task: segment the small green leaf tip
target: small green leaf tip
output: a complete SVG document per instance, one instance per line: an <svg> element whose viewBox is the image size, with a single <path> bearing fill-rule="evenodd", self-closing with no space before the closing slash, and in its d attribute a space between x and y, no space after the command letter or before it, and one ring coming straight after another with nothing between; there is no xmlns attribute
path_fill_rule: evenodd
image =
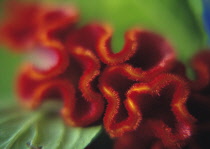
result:
<svg viewBox="0 0 210 149"><path fill-rule="evenodd" d="M92 126L83 128L66 126L59 115L58 108L58 103L52 102L51 103L47 103L37 111L27 111L17 106L10 105L1 107L6 104L0 104L0 147L2 149L84 149L100 132L102 128L101 126Z"/></svg>

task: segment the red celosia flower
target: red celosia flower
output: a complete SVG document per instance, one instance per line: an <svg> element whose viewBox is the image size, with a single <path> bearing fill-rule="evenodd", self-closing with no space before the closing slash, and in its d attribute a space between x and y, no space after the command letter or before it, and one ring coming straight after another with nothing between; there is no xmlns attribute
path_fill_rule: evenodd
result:
<svg viewBox="0 0 210 149"><path fill-rule="evenodd" d="M5 16L5 18L1 23L0 32L1 36L0 40L10 46L15 50L18 50L23 47L27 47L31 45L34 40L35 40L38 28L37 21L38 23L39 12L40 14L41 9L38 5L34 4L30 4L15 2L17 1L13 1L8 3L7 2L6 12L7 16Z"/></svg>
<svg viewBox="0 0 210 149"><path fill-rule="evenodd" d="M96 53L96 48L99 37L101 36L104 31L101 24L96 23L93 23L86 25L81 28L78 28L71 32L71 34L68 34L65 45L68 49L69 50L74 49L76 47L82 47L90 50L95 53Z"/></svg>
<svg viewBox="0 0 210 149"><path fill-rule="evenodd" d="M137 69L144 79L144 80L149 78L146 77L153 77L162 72L167 71L173 66L175 58L175 54L172 48L168 42L167 40L166 40L162 37L152 32L146 30L138 29L133 29L127 32L125 36L125 43L123 48L120 52L116 53L113 53L110 46L111 46L110 42L111 40L112 32L110 28L108 27L102 27L104 28L104 32L103 33L98 40L97 52L101 60L105 63L109 65L115 65L121 63L127 63L138 69Z"/></svg>
<svg viewBox="0 0 210 149"><path fill-rule="evenodd" d="M31 108L36 108L43 102L41 101L51 98L63 98L64 106L61 112L66 122L74 126L86 126L96 121L101 117L104 110L104 102L101 95L97 90L95 81L100 71L100 62L96 56L91 51L85 47L79 46L74 46L69 52L63 44L66 40L66 36L70 34L74 29L74 25L78 18L78 12L73 8L56 8L43 6L35 4L28 4L16 2L12 2L8 4L9 8L14 7L15 9L7 17L2 24L1 30L2 36L1 40L15 49L24 48L21 50L26 50L30 48L29 54L30 58L30 62L20 70L17 83L17 91L20 97L20 102Z"/></svg>
<svg viewBox="0 0 210 149"><path fill-rule="evenodd" d="M126 78L126 69L113 70L115 67L111 67L105 72L109 72L113 71L115 73L110 73L109 79L106 79L101 87L104 94L108 101L108 106L105 115L104 120L104 124L107 131L112 137L115 137L121 135L126 132L134 130L139 127L141 127L141 123L145 123L145 121L149 120L152 127L152 122L154 122L154 127L156 121L160 121L161 125L159 127L164 127L169 138L161 138L164 133L157 127L149 129L154 129L153 131L161 132L157 136L153 136L147 139L151 139L154 137L158 139L163 139L160 141L165 141L164 146L168 143L174 144L191 136L192 123L194 120L190 114L186 111L185 104L188 94L188 90L184 81L179 78L172 75L166 75L164 74L159 76L153 81L149 83L144 83L136 84L130 88L126 95L123 95L125 88L120 81L131 85L132 81ZM149 130L148 131L144 130L138 130L143 131L149 135L151 135ZM134 77L131 74L128 78ZM173 141L169 142L171 138ZM145 136L143 134L141 138ZM142 141L139 140L137 143ZM115 82L112 81L115 79ZM111 75L113 78L112 80Z"/></svg>
<svg viewBox="0 0 210 149"><path fill-rule="evenodd" d="M6 11L6 15L0 26L1 41L12 47L12 49L16 51L29 50L35 45L39 44L39 40L46 40L46 38L55 38L58 36L64 36L63 34L68 33L66 32L62 33L62 35L59 34L60 30L66 29L70 30L75 22L77 22L78 17L78 13L76 9L72 7L63 9L63 8L44 7L35 3L23 3L15 1L7 3Z"/></svg>
<svg viewBox="0 0 210 149"><path fill-rule="evenodd" d="M70 32L74 30L75 27L74 27L78 20L79 16L79 14L77 10L73 7L61 7L57 8L51 7L47 7L47 9L45 5L44 13L43 11L42 15L39 20L40 22L40 35L39 35L42 40L44 39L49 40L49 39L59 41L63 43L64 42L67 35L69 35Z"/></svg>
<svg viewBox="0 0 210 149"><path fill-rule="evenodd" d="M188 98L189 90L188 92L188 87L185 81L184 81L179 77L169 74L161 74L152 81L148 83L140 83L135 85L128 91L127 95L129 99L130 99L137 104L144 118L148 119L149 118L161 120L169 127L171 128L171 132L176 133L181 138L188 138L191 134L192 123L194 119L188 112L186 108L185 104Z"/></svg>
<svg viewBox="0 0 210 149"><path fill-rule="evenodd" d="M104 102L101 95L96 90L94 81L99 74L100 65L99 61L91 51L81 48L77 48L72 50L68 56L69 58L69 63L67 68L63 72L56 76L50 78L50 77L41 78L34 75L35 70L29 65L25 66L21 71L18 80L17 87L19 96L21 97L20 100L23 104L28 106L31 108L35 108L40 105L42 101L50 98L61 98L64 102L64 106L61 112L66 122L74 126L85 126L90 124L98 120L101 116L103 112L104 106Z"/></svg>
<svg viewBox="0 0 210 149"><path fill-rule="evenodd" d="M205 149L209 148L210 128L210 116L209 118L210 112L210 51L208 50L203 50L196 54L193 58L191 62L193 68L196 74L196 76L195 80L191 81L191 95L187 103L188 109L191 114L197 119L196 128L195 130L196 132L188 146L189 149Z"/></svg>
<svg viewBox="0 0 210 149"><path fill-rule="evenodd" d="M186 73L186 69L185 65L181 62L180 61L176 61L174 64L174 65L170 71L169 72L180 77L181 77L187 81L188 81L188 79Z"/></svg>
<svg viewBox="0 0 210 149"><path fill-rule="evenodd" d="M123 48L120 52L116 53L112 53L110 46L111 36L112 34L111 27L107 25L101 25L94 23L96 24L91 24L83 27L83 28L76 30L67 37L66 47L71 50L75 46L80 46L85 47L92 50L97 54L101 61L108 65L116 65L122 63L127 63L135 67L138 72L142 74L142 78L147 79L148 76L153 77L162 72L170 70L174 64L175 54L172 48L166 40L160 36L154 33L144 30L137 29L133 29L127 32L125 36L125 44Z"/></svg>
<svg viewBox="0 0 210 149"><path fill-rule="evenodd" d="M7 17L1 22L0 31L1 36L0 40L16 50L29 50L30 62L24 65L20 71L17 81L17 90L21 103L30 108L36 108L44 101L48 99L59 99L63 100L63 107L61 111L63 117L67 123L73 126L87 126L100 119L104 111L104 101L99 89L107 100L107 106L104 118L104 127L111 137L119 137L115 145L115 149L132 148L145 148L158 149L166 148L175 149L183 146L192 134L195 120L188 112L185 105L189 92L186 81L185 67L175 59L175 53L168 41L159 35L149 31L136 28L127 31L125 35L125 43L121 51L117 53L113 53L111 46L112 28L107 25L96 23L89 24L80 28L75 25L78 19L78 13L76 9L72 7L68 8L43 6L33 3L29 4L13 1L8 4L7 10L10 10ZM192 91L197 92L192 94L188 103L190 112L200 121L206 118L206 114L209 110L196 114L197 110L209 105L207 100L210 83L210 69L209 52L204 52L197 55L193 60L193 67L196 71L198 75L198 79L191 84Z"/></svg>
<svg viewBox="0 0 210 149"><path fill-rule="evenodd" d="M29 63L31 63L31 67L33 67L31 75L32 75L36 78L50 78L60 74L63 73L68 65L69 61L69 58L68 53L61 44L58 43L60 42L52 41L46 41L43 43L38 45L38 44L34 47L33 48L28 54Z"/></svg>
<svg viewBox="0 0 210 149"><path fill-rule="evenodd" d="M104 125L108 133L113 137L119 136L123 134L125 131L129 131L134 130L136 129L141 119L141 114L137 111L133 111L132 109L128 109L124 106L124 102L122 101L126 99L126 94L129 89L136 81L140 81L141 79L141 74L137 73L139 72L131 66L127 64L122 64L120 65L112 66L105 69L100 78L99 86L101 91L106 99L108 103L104 119ZM132 114L133 112L137 114ZM128 114L130 114L128 119Z"/></svg>
<svg viewBox="0 0 210 149"><path fill-rule="evenodd" d="M191 81L191 85L192 91L190 100L188 102L190 112L199 120L199 122L205 121L209 121L210 123L209 113L210 115L210 99L209 101L210 95L210 51L209 51L205 50L207 51L202 51L195 55L192 60L192 66L196 73L196 79L193 81Z"/></svg>
<svg viewBox="0 0 210 149"><path fill-rule="evenodd" d="M201 51L194 56L191 63L193 68L196 73L196 78L194 82L193 80L192 86L191 84L193 90L198 91L205 92L205 90L208 90L210 91L210 58L210 51L208 50L203 50L205 51ZM206 93L210 93L207 91L206 91Z"/></svg>
<svg viewBox="0 0 210 149"><path fill-rule="evenodd" d="M171 134L171 130L167 128L167 126L161 121L154 119L150 119L152 120L147 120L142 122L140 126L139 126L137 130L130 132L127 134L121 137L117 138L114 145L114 149L126 149L130 148L135 149L180 149L181 144L181 140L180 142L175 142L177 141L175 137L172 135ZM162 142L164 139L164 143Z"/></svg>
<svg viewBox="0 0 210 149"><path fill-rule="evenodd" d="M187 145L186 149L208 149L210 145L209 139L210 137L210 120L209 116L210 112L210 103L209 98L206 97L197 93L192 93L187 103L188 110L197 120L196 124L195 125L195 132L193 136L192 135L190 141Z"/></svg>
<svg viewBox="0 0 210 149"><path fill-rule="evenodd" d="M24 51L28 50L28 53L30 57L30 61L33 63L34 71L32 74L38 77L51 77L56 75L62 72L67 67L68 61L68 56L67 52L62 44L64 36L73 28L73 23L74 25L78 18L78 13L76 9L72 7L63 9L64 7L56 8L49 6L44 7L35 3L24 3L13 1L7 4L8 13L7 14L5 20L3 20L2 25L0 29L1 36L1 40L5 42L8 45L12 46L14 50L20 50ZM65 29L68 30L61 34L59 33Z"/></svg>
<svg viewBox="0 0 210 149"><path fill-rule="evenodd" d="M128 116L127 120L130 118L136 118L130 114L142 116L141 117L141 121L137 129L130 133L119 138L116 143L115 146L116 149L121 149L125 148L129 146L135 149L141 147L142 149L155 148L168 148L172 149L179 148L184 144L185 144L187 139L191 137L194 119L187 111L185 105L188 95L188 90L184 81L183 81L178 77L171 75L166 74L162 74L149 83L142 83L136 84L128 91L126 100L123 102L127 109L132 109L128 111ZM124 125L128 125L125 122ZM135 110L136 112L131 113ZM114 120L113 124L116 122Z"/></svg>

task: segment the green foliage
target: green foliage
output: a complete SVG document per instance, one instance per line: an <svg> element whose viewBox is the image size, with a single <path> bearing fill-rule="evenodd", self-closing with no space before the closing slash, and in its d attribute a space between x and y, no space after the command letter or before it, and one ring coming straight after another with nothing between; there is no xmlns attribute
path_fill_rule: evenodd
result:
<svg viewBox="0 0 210 149"><path fill-rule="evenodd" d="M85 128L81 128L66 126L59 115L58 110L59 104L55 103L48 103L40 109L36 111L27 111L16 106L7 106L1 107L0 112L0 149L29 149L30 147L36 149L52 149L82 149L86 147L93 139L96 135L100 133L101 126L93 126Z"/></svg>

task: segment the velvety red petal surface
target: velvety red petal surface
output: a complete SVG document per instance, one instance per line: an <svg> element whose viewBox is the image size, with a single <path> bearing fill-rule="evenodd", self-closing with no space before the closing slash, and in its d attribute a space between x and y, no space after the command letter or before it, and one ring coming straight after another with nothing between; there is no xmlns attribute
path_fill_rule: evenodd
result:
<svg viewBox="0 0 210 149"><path fill-rule="evenodd" d="M210 139L210 117L209 119L210 111L210 51L208 50L201 50L199 53L195 54L195 55L192 59L191 63L192 67L196 74L195 75L195 79L193 80L189 80L191 89L191 94L187 102L187 107L190 114L194 116L197 120L196 124L195 125L195 133L191 138L191 140L185 149L208 149L210 145L209 141Z"/></svg>
<svg viewBox="0 0 210 149"><path fill-rule="evenodd" d="M126 131L128 131L136 129L141 119L141 115L140 114L137 110L128 108L124 105L124 101L126 98L126 94L127 92L133 84L142 79L141 78L141 77L137 71L131 66L127 64L121 64L123 65L111 66L109 67L104 70L100 77L99 86L102 93L106 99L108 103L105 114L104 119L104 126L105 128L112 137L116 137L121 135Z"/></svg>
<svg viewBox="0 0 210 149"><path fill-rule="evenodd" d="M128 134L121 137L117 138L115 143L114 145L114 149L126 149L130 148L135 149L180 149L180 144L175 142L177 140L171 134L170 129L165 128L165 124L161 121L155 120L147 120L143 121L137 130L129 133ZM165 140L165 146L162 141L162 140ZM166 145L167 143L167 147Z"/></svg>
<svg viewBox="0 0 210 149"><path fill-rule="evenodd" d="M196 74L196 78L193 82L191 86L193 90L201 91L201 89L203 93L204 92L208 93L210 90L210 51L208 50L205 50L201 51L194 56L191 62L192 67L194 70Z"/></svg>
<svg viewBox="0 0 210 149"><path fill-rule="evenodd" d="M41 78L34 75L35 70L30 65L23 69L18 78L17 86L18 92L21 98L21 102L22 102L28 106L34 108L38 106L42 100L56 98L61 98L64 102L64 106L61 112L66 122L74 126L85 126L91 124L96 121L102 116L104 109L104 102L100 94L95 87L95 79L99 74L100 64L98 60L92 52L88 50L80 48L75 48L69 55L69 65L64 72L56 76L49 78Z"/></svg>
<svg viewBox="0 0 210 149"><path fill-rule="evenodd" d="M15 1L10 1L5 4L6 6L5 19L0 21L0 32L1 36L0 39L2 43L6 44L12 48L12 50L18 51L22 51L28 50L27 48L33 44L36 39L37 31L39 27L38 24L38 19L39 15L42 11L42 8L38 5L34 3L33 4L23 3Z"/></svg>
<svg viewBox="0 0 210 149"><path fill-rule="evenodd" d="M103 25L105 26L101 26L101 27L103 30L100 37L99 36L97 47L97 51L98 55L103 62L109 65L113 65L125 62L125 61L130 59L135 53L137 50L138 39L137 38L139 31L135 29L130 30L125 33L125 38L124 36L125 42L125 43L121 51L117 53L114 53L111 49L111 39L113 32L111 27L107 25Z"/></svg>
<svg viewBox="0 0 210 149"><path fill-rule="evenodd" d="M104 127L111 137L118 137L133 131L137 129L138 130L142 123L145 123L145 121L150 121L151 125L151 129L154 129L155 133L155 137L159 139L165 147L170 146L175 143L180 144L191 136L192 132L193 124L195 120L189 113L186 108L185 104L188 97L189 92L185 81L178 77L173 75L167 74L162 74L157 77L152 81L148 83L137 83L133 85L135 80L130 80L131 77L125 77L122 79L125 74L124 70L115 70L114 73L109 73L113 75L104 75L105 79L101 77L100 88L101 90L107 100L108 103L104 119ZM164 127L164 130L167 130L167 135L163 136L165 132L163 133L161 127ZM163 126L157 127L155 124L156 120ZM110 71L115 67L111 67L104 72L106 73ZM154 125L151 123L154 121Z"/></svg>
<svg viewBox="0 0 210 149"><path fill-rule="evenodd" d="M210 130L209 124L210 104L210 52L206 50L202 51L193 57L192 62L192 67L196 73L196 78L192 81L187 78L185 65L177 60L174 51L168 40L159 35L150 31L138 28L133 28L127 31L124 36L124 44L122 48L118 53L114 53L111 46L111 40L113 33L112 27L106 24L92 23L81 27L77 25L79 17L78 11L73 7L63 7L43 6L36 3L23 3L15 1L7 2L6 17L0 21L0 42L12 47L13 51L24 51L28 57L28 62L21 68L18 76L16 89L20 98L19 101L25 106L32 109L38 108L45 100L61 100L63 103L61 113L66 123L72 126L88 126L101 119L104 113L103 123L105 129L110 136L116 139L115 149L139 148L144 149L179 149L185 146L185 148L198 148L207 147L201 143L207 144ZM107 102L107 106L105 110L105 102ZM199 140L202 136L203 140Z"/></svg>
<svg viewBox="0 0 210 149"><path fill-rule="evenodd" d="M102 34L104 31L103 25L101 25L97 23L91 23L89 24L84 26L80 28L75 29L72 33L67 36L66 45L66 46L70 52L75 47L82 47L90 50L95 53L96 52L96 48L99 37L103 35Z"/></svg>
<svg viewBox="0 0 210 149"><path fill-rule="evenodd" d="M74 7L58 7L60 8L47 6L46 5L45 10L40 18L40 33L39 35L42 40L55 40L60 42L63 43L65 42L67 37L75 28L76 23L77 23L79 18L79 14L78 10Z"/></svg>
<svg viewBox="0 0 210 149"><path fill-rule="evenodd" d="M136 68L138 68L146 80L148 76L153 77L162 72L164 72L168 71L173 67L175 59L175 54L173 49L167 40L162 37L159 35L152 32L146 30L136 29L132 29L128 31L125 35L125 43L122 50L121 51L117 53L113 53L111 49L111 39L112 33L111 29L107 27L105 33L101 35L98 42L97 51L97 52L101 60L105 63L109 65L115 65L121 63L127 63L131 65Z"/></svg>
<svg viewBox="0 0 210 149"><path fill-rule="evenodd" d="M5 13L5 19L1 20L0 29L1 36L0 39L1 42L11 47L15 51L25 51L29 50L41 40L44 42L50 40L48 39L53 39L59 41L64 41L66 34L72 30L72 28L77 21L79 16L77 10L73 7L66 8L62 7L58 8L55 8L51 6L47 6L43 7L42 5L35 3L26 3L14 1L6 3L7 9Z"/></svg>
<svg viewBox="0 0 210 149"><path fill-rule="evenodd" d="M181 78L174 75L168 74L161 74L152 81L148 83L144 83L136 84L128 91L128 99L129 99L136 104L142 114L143 118L148 119L155 119L160 120L166 125L165 127L171 130L172 135L176 136L178 140L184 140L190 137L192 134L193 123L195 122L195 119L191 116L187 110L186 105L185 105L188 98L189 91L186 82L181 79Z"/></svg>

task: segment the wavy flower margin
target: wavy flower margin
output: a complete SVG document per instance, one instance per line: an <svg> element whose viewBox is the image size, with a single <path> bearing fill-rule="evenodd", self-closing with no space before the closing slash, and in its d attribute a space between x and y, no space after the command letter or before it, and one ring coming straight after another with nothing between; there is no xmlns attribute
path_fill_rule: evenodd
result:
<svg viewBox="0 0 210 149"><path fill-rule="evenodd" d="M96 91L93 85L94 80L99 74L100 64L97 58L89 50L78 48L71 52L70 57L70 64L63 73L54 77L50 78L42 78L34 77L34 70L30 65L24 66L19 75L17 83L17 87L19 96L22 103L30 108L36 108L45 100L51 98L59 98L63 99L64 103L64 107L62 110L62 114L67 123L74 126L83 126L88 125L99 119L103 113L104 106L104 102L101 95Z"/></svg>
<svg viewBox="0 0 210 149"><path fill-rule="evenodd" d="M193 140L197 141L196 134L202 132L200 129L209 131L209 128L203 127L209 122L209 118L204 116L208 112L209 99L210 70L209 61L210 53L207 51L202 51L195 56L192 61L192 66L198 77L193 81L189 80L185 73L185 66L176 60L175 53L172 47L168 41L159 35L150 31L139 28L132 28L125 33L125 42L121 51L115 54L111 48L111 40L113 32L112 27L106 24L92 23L79 28L77 24L79 16L77 10L73 7L67 8L62 7L58 8L49 6L45 7L35 3L26 4L21 2L11 1L7 5L9 15L0 24L0 32L1 34L0 43L4 43L12 48L15 52L26 52L33 58L29 62L22 67L17 78L17 91L20 97L20 102L24 105L33 109L38 107L44 101L51 98L62 99L64 104L61 113L65 121L72 126L86 126L92 124L97 121L104 115L104 127L111 137L118 137L115 148L122 148L126 146L123 142L131 145L138 145L145 148L178 148L182 147ZM198 112L198 109L204 109L203 114ZM165 99L160 105L157 101ZM107 100L107 107L104 112L104 107ZM145 140L144 141L139 144L139 139ZM33 19L27 16L33 14ZM169 111L165 114L161 110ZM133 136L140 138L136 140ZM34 59L35 54L37 58Z"/></svg>

